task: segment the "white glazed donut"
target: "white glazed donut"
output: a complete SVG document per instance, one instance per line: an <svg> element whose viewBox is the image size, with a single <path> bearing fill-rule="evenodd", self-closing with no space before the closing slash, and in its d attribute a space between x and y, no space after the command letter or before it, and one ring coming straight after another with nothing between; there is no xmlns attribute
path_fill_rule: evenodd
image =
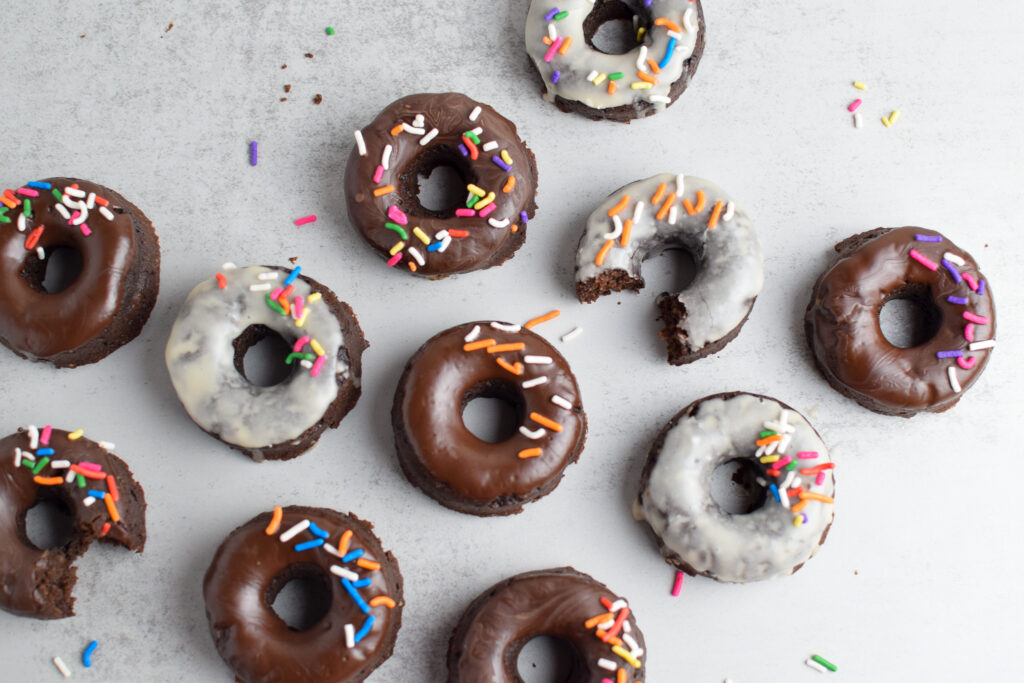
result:
<svg viewBox="0 0 1024 683"><path fill-rule="evenodd" d="M301 270L261 266L238 268L226 264L222 273L197 285L187 298L172 329L164 355L173 385L188 414L203 430L257 460L293 458L312 446L327 427L334 428L355 404L360 394L361 351L367 346L352 309L321 284L297 273ZM279 334L294 351L281 361L295 366L288 378L278 385L262 387L252 384L243 374L242 360L247 349L272 332Z"/></svg>
<svg viewBox="0 0 1024 683"><path fill-rule="evenodd" d="M662 174L621 187L600 204L590 216L576 253L576 290L579 301L588 303L614 291L638 290L644 286L640 265L647 258L673 248L685 248L693 257L697 267L696 277L681 293L661 293L656 301L665 327L659 334L667 342L669 362L676 365L688 363L720 350L738 334L763 286L763 256L751 219L723 190L710 181L692 176Z"/></svg>
<svg viewBox="0 0 1024 683"><path fill-rule="evenodd" d="M525 36L526 48L544 84L544 99L554 102L565 112L574 111L592 119L630 120L655 114L674 102L686 88L695 71L703 51L705 31L703 13L699 0L544 0L533 0L526 21ZM636 47L623 54L607 54L593 47L592 36L606 20L632 19L638 31Z"/></svg>
<svg viewBox="0 0 1024 683"><path fill-rule="evenodd" d="M644 468L641 491L633 509L636 519L646 520L657 537L666 560L691 575L703 575L725 582L750 582L793 573L812 557L824 540L833 519L832 500L834 493L833 467L825 443L802 415L777 400L747 393L717 394L695 402L676 415L657 437ZM763 505L746 514L727 514L711 496L711 479L716 467L734 460L749 460L762 470L766 488Z"/></svg>

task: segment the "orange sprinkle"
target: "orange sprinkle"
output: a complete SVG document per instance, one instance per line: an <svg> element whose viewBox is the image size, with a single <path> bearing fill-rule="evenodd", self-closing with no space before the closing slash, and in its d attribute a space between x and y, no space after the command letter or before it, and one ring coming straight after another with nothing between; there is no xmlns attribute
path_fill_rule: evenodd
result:
<svg viewBox="0 0 1024 683"><path fill-rule="evenodd" d="M373 190L374 197L379 197L384 195L395 191L395 187L392 185L385 186L379 187Z"/></svg>
<svg viewBox="0 0 1024 683"><path fill-rule="evenodd" d="M513 190L516 185L516 178L514 175L510 175L502 190L503 193L509 193Z"/></svg>
<svg viewBox="0 0 1024 683"><path fill-rule="evenodd" d="M656 204L660 203L666 189L666 184L663 182L661 182L654 196L652 197L651 202L652 204Z"/></svg>
<svg viewBox="0 0 1024 683"><path fill-rule="evenodd" d="M663 17L659 17L654 21L655 26L663 26L667 28L671 31L682 32L682 28L674 22L668 19Z"/></svg>
<svg viewBox="0 0 1024 683"><path fill-rule="evenodd" d="M782 436L778 434L774 434L776 435L771 435L758 440L755 443L756 446L764 446L776 441L781 441Z"/></svg>
<svg viewBox="0 0 1024 683"><path fill-rule="evenodd" d="M95 197L95 202L100 205L105 207L109 204L108 200L98 196Z"/></svg>
<svg viewBox="0 0 1024 683"><path fill-rule="evenodd" d="M49 477L35 476L33 480L36 484L47 486L59 485L63 482L63 478L59 476L53 477Z"/></svg>
<svg viewBox="0 0 1024 683"><path fill-rule="evenodd" d="M715 205L708 223L708 229L710 230L716 227L723 209L724 204L722 200L718 200Z"/></svg>
<svg viewBox="0 0 1024 683"><path fill-rule="evenodd" d="M453 228L448 230L448 234L453 237L459 238L466 237L469 235L468 231Z"/></svg>
<svg viewBox="0 0 1024 683"><path fill-rule="evenodd" d="M510 231L514 233L518 231L518 226L517 224L513 224L510 229Z"/></svg>
<svg viewBox="0 0 1024 683"><path fill-rule="evenodd" d="M614 94L617 89L617 81L609 81L608 83L607 90L608 94Z"/></svg>
<svg viewBox="0 0 1024 683"><path fill-rule="evenodd" d="M612 217L618 214L623 210L624 210L628 203L631 198L629 194L624 194L618 203L608 211L608 216Z"/></svg>
<svg viewBox="0 0 1024 683"><path fill-rule="evenodd" d="M623 228L622 233L620 239L620 246L624 247L628 246L629 241L632 227L633 223L632 219L626 219L623 224Z"/></svg>
<svg viewBox="0 0 1024 683"><path fill-rule="evenodd" d="M344 531L341 537L339 542L338 549L339 553L343 556L347 554L353 533L351 529Z"/></svg>
<svg viewBox="0 0 1024 683"><path fill-rule="evenodd" d="M602 266L605 259L608 253L611 249L614 243L614 240L607 240L598 253L595 259L595 265Z"/></svg>
<svg viewBox="0 0 1024 683"><path fill-rule="evenodd" d="M117 487L116 482L113 476L108 474L106 478L106 482L108 490L111 494L115 502L119 501L119 492Z"/></svg>
<svg viewBox="0 0 1024 683"><path fill-rule="evenodd" d="M369 604L372 608L383 604L389 608L394 608L396 605L395 601L389 597L385 595L379 595L370 600Z"/></svg>
<svg viewBox="0 0 1024 683"><path fill-rule="evenodd" d="M657 220L664 220L677 198L677 194L673 192L668 195L656 216Z"/></svg>
<svg viewBox="0 0 1024 683"><path fill-rule="evenodd" d="M496 344L496 340L492 339L485 339L467 343L463 346L463 350L467 352L489 347Z"/></svg>
<svg viewBox="0 0 1024 683"><path fill-rule="evenodd" d="M227 285L226 279L224 275L220 273L216 273L216 281L217 279L219 289L225 289Z"/></svg>
<svg viewBox="0 0 1024 683"><path fill-rule="evenodd" d="M39 225L26 238L24 246L26 250L31 250L35 248L44 229L44 225Z"/></svg>
<svg viewBox="0 0 1024 683"><path fill-rule="evenodd" d="M659 81L658 79L642 71L638 71L637 76L642 80L656 85Z"/></svg>
<svg viewBox="0 0 1024 683"><path fill-rule="evenodd" d="M103 473L83 468L78 465L71 465L69 468L77 474L80 474L89 479L104 479L106 475Z"/></svg>
<svg viewBox="0 0 1024 683"><path fill-rule="evenodd" d="M617 637L613 637L607 642L614 646L620 646L624 643ZM603 640L606 634L606 632L600 629L595 629L595 635L596 637Z"/></svg>
<svg viewBox="0 0 1024 683"><path fill-rule="evenodd" d="M101 529L100 536L103 537L107 535L112 525L108 522L106 522Z"/></svg>
<svg viewBox="0 0 1024 683"><path fill-rule="evenodd" d="M652 59L648 59L647 61L650 68L653 73L658 74L661 70L657 63Z"/></svg>
<svg viewBox="0 0 1024 683"><path fill-rule="evenodd" d="M549 429L556 432L561 432L563 429L563 425L547 417L536 412L531 412L529 418Z"/></svg>
<svg viewBox="0 0 1024 683"><path fill-rule="evenodd" d="M684 207L687 211L689 215L694 215L702 211L705 205L705 196L703 191L698 190L697 195L697 201L696 205L692 204L688 199L684 200Z"/></svg>
<svg viewBox="0 0 1024 683"><path fill-rule="evenodd" d="M566 36L561 46L558 50L559 54L565 56L572 42L571 36Z"/></svg>
<svg viewBox="0 0 1024 683"><path fill-rule="evenodd" d="M379 563L365 558L359 558L356 562L357 565L362 568L373 571L379 570L382 567Z"/></svg>
<svg viewBox="0 0 1024 683"><path fill-rule="evenodd" d="M834 499L830 497L817 493L811 492L804 492L799 494L800 500L815 500L820 501L826 503L833 503Z"/></svg>
<svg viewBox="0 0 1024 683"><path fill-rule="evenodd" d="M553 41L552 41L550 37L545 35L542 39L542 42L546 45L551 45Z"/></svg>
<svg viewBox="0 0 1024 683"><path fill-rule="evenodd" d="M504 358L499 357L495 360L499 366L517 376L523 374L524 369L522 363L517 362L513 365L507 362Z"/></svg>
<svg viewBox="0 0 1024 683"><path fill-rule="evenodd" d="M617 672L616 683L627 683L627 674L625 669L619 668Z"/></svg>
<svg viewBox="0 0 1024 683"><path fill-rule="evenodd" d="M521 459L531 458L540 456L542 453L542 448L536 447L522 450L518 453L518 457Z"/></svg>
<svg viewBox="0 0 1024 683"><path fill-rule="evenodd" d="M601 623L614 618L614 613L608 612L603 614L595 616L587 620L584 625L586 629L590 629Z"/></svg>
<svg viewBox="0 0 1024 683"><path fill-rule="evenodd" d="M118 523L120 520L120 515L116 505L110 493L105 493L104 499L107 509L113 523Z"/></svg>
<svg viewBox="0 0 1024 683"><path fill-rule="evenodd" d="M402 124L398 124L390 130L390 134L393 136L397 136L398 134L402 132L403 128Z"/></svg>
<svg viewBox="0 0 1024 683"><path fill-rule="evenodd" d="M525 343L521 342L516 343L511 343L490 345L487 349L488 354L501 353L507 351L517 351L525 349Z"/></svg>
<svg viewBox="0 0 1024 683"><path fill-rule="evenodd" d="M808 502L807 500L801 500L790 508L793 513L799 513L807 506Z"/></svg>
<svg viewBox="0 0 1024 683"><path fill-rule="evenodd" d="M290 304L288 300L282 295L278 300L278 302L281 306L284 311L284 315L289 315L290 311Z"/></svg>
<svg viewBox="0 0 1024 683"><path fill-rule="evenodd" d="M16 208L20 203L13 200L8 197L4 196L0 196L0 200L7 208L12 209Z"/></svg>
<svg viewBox="0 0 1024 683"><path fill-rule="evenodd" d="M269 536L273 535L278 531L283 515L283 509L279 506L275 506L271 520L265 530L265 534Z"/></svg>
<svg viewBox="0 0 1024 683"><path fill-rule="evenodd" d="M407 264L411 272L416 272L417 270L417 264L412 261L407 261Z"/></svg>
<svg viewBox="0 0 1024 683"><path fill-rule="evenodd" d="M557 310L553 310L553 311L537 317L527 322L524 326L527 329L531 329L538 325L551 320L559 316L561 311Z"/></svg>

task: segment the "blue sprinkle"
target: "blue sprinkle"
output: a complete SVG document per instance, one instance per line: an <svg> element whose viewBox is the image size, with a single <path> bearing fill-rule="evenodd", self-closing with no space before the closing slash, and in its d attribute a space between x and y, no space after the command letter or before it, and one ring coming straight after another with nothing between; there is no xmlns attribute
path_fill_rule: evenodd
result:
<svg viewBox="0 0 1024 683"><path fill-rule="evenodd" d="M353 561L362 557L364 553L364 549L357 549L348 553L341 558L343 563L347 563Z"/></svg>
<svg viewBox="0 0 1024 683"><path fill-rule="evenodd" d="M427 251L430 252L436 251L441 248L442 242L438 241L431 244L427 246Z"/></svg>
<svg viewBox="0 0 1024 683"><path fill-rule="evenodd" d="M38 456L45 456L54 455L55 451L51 448L40 448L42 449L37 449L36 454Z"/></svg>
<svg viewBox="0 0 1024 683"><path fill-rule="evenodd" d="M341 583L360 609L365 614L369 614L370 610L369 605L365 602L352 583L346 578L342 578Z"/></svg>
<svg viewBox="0 0 1024 683"><path fill-rule="evenodd" d="M292 284L297 277L301 270L301 266L296 266L290 273L284 281L284 286L286 287Z"/></svg>
<svg viewBox="0 0 1024 683"><path fill-rule="evenodd" d="M936 353L936 358L956 358L963 357L963 350L950 350L948 351L940 351Z"/></svg>
<svg viewBox="0 0 1024 683"><path fill-rule="evenodd" d="M375 616L369 615L366 619L363 625L358 632L354 635L354 642L357 643L369 633L375 620Z"/></svg>
<svg viewBox="0 0 1024 683"><path fill-rule="evenodd" d="M309 531L320 538L325 539L329 538L329 534L318 527L314 522L310 522Z"/></svg>
<svg viewBox="0 0 1024 683"><path fill-rule="evenodd" d="M554 17L559 11L558 7L553 7L548 13L544 15L544 21L551 21Z"/></svg>
<svg viewBox="0 0 1024 683"><path fill-rule="evenodd" d="M773 483L769 487L773 495L777 502L781 502L781 497L777 485Z"/></svg>
<svg viewBox="0 0 1024 683"><path fill-rule="evenodd" d="M87 491L88 495L103 500L105 497L105 492L91 489Z"/></svg>
<svg viewBox="0 0 1024 683"><path fill-rule="evenodd" d="M52 189L52 185L49 183L37 181L27 182L27 187L38 189L43 189L47 190Z"/></svg>
<svg viewBox="0 0 1024 683"><path fill-rule="evenodd" d="M986 286L986 280L980 280L978 284L978 288L976 292L979 296L984 295Z"/></svg>
<svg viewBox="0 0 1024 683"><path fill-rule="evenodd" d="M352 583L355 588L362 588L370 586L372 582L370 578L364 578Z"/></svg>
<svg viewBox="0 0 1024 683"><path fill-rule="evenodd" d="M676 43L676 38L670 38L666 49L666 53L662 59L659 63L659 68L665 68L671 59L675 49Z"/></svg>
<svg viewBox="0 0 1024 683"><path fill-rule="evenodd" d="M82 662L84 667L89 668L92 666L91 656L98 646L98 641L93 640L85 649L82 655Z"/></svg>
<svg viewBox="0 0 1024 683"><path fill-rule="evenodd" d="M953 263L944 258L941 259L941 263L951 274L955 282L958 283L962 282L962 278L959 272Z"/></svg>
<svg viewBox="0 0 1024 683"><path fill-rule="evenodd" d="M520 216L521 220L524 224L528 223L529 217L526 211L522 210Z"/></svg>
<svg viewBox="0 0 1024 683"><path fill-rule="evenodd" d="M324 545L324 540L321 538L317 538L306 542L300 543L294 546L294 550L300 552L318 547Z"/></svg>
<svg viewBox="0 0 1024 683"><path fill-rule="evenodd" d="M511 167L507 164L504 161L500 156L492 156L492 161L506 172L511 171Z"/></svg>
<svg viewBox="0 0 1024 683"><path fill-rule="evenodd" d="M469 151L467 147L463 144L460 143L459 148L459 149L463 157L469 156Z"/></svg>
<svg viewBox="0 0 1024 683"><path fill-rule="evenodd" d="M966 297L948 296L946 300L950 303L961 305L968 305L968 300Z"/></svg>
<svg viewBox="0 0 1024 683"><path fill-rule="evenodd" d="M560 72L559 70L555 70L552 75L551 80L552 84L557 84L560 77Z"/></svg>
<svg viewBox="0 0 1024 683"><path fill-rule="evenodd" d="M915 241L928 242L942 242L942 237L938 235L915 234Z"/></svg>

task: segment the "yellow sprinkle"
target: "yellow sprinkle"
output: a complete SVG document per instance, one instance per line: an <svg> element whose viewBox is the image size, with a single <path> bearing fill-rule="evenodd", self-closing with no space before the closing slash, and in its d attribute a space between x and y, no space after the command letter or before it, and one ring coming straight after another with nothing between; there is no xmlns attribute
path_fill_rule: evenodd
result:
<svg viewBox="0 0 1024 683"><path fill-rule="evenodd" d="M760 458L760 462L764 464L777 462L781 457L777 455L773 455L771 456L764 456Z"/></svg>
<svg viewBox="0 0 1024 683"><path fill-rule="evenodd" d="M889 119L889 125L895 124L901 114L900 110L895 110L890 113Z"/></svg>
<svg viewBox="0 0 1024 683"><path fill-rule="evenodd" d="M881 121L887 128L891 127L891 123L889 119L885 117L881 117Z"/></svg>
<svg viewBox="0 0 1024 683"><path fill-rule="evenodd" d="M486 192L481 188L474 184L471 183L467 185L468 191L482 198L486 195Z"/></svg>
<svg viewBox="0 0 1024 683"><path fill-rule="evenodd" d="M500 154L501 158L506 164L511 165L514 163L508 151L503 149Z"/></svg>
<svg viewBox="0 0 1024 683"><path fill-rule="evenodd" d="M305 308L302 315L296 323L296 326L300 328L303 327L309 315L310 310L309 308Z"/></svg>
<svg viewBox="0 0 1024 683"><path fill-rule="evenodd" d="M646 31L646 27L640 27L637 32L637 43L642 42L643 37Z"/></svg>
<svg viewBox="0 0 1024 683"><path fill-rule="evenodd" d="M307 297L306 302L309 303L313 303L321 299L322 295L320 292L314 292Z"/></svg>
<svg viewBox="0 0 1024 683"><path fill-rule="evenodd" d="M319 342L315 339L311 339L310 344L317 356L321 356L325 355L325 351Z"/></svg>
<svg viewBox="0 0 1024 683"><path fill-rule="evenodd" d="M635 668L640 668L641 664L631 653L620 646L613 646L612 651Z"/></svg>
<svg viewBox="0 0 1024 683"><path fill-rule="evenodd" d="M867 90L867 85L864 83L860 81L854 81L852 85L856 88L863 91L863 90Z"/></svg>
<svg viewBox="0 0 1024 683"><path fill-rule="evenodd" d="M650 82L640 81L632 82L630 87L635 90L650 89L652 88L652 84Z"/></svg>
<svg viewBox="0 0 1024 683"><path fill-rule="evenodd" d="M490 204L494 201L495 197L495 192L489 192L486 197L478 202L474 205L474 209L478 210L483 208Z"/></svg>
<svg viewBox="0 0 1024 683"><path fill-rule="evenodd" d="M601 73L594 79L593 83L595 86L600 84L607 78L607 74L605 73Z"/></svg>
<svg viewBox="0 0 1024 683"><path fill-rule="evenodd" d="M425 244L430 244L430 239L428 235L419 227L415 227L413 230L413 234L418 238Z"/></svg>
<svg viewBox="0 0 1024 683"><path fill-rule="evenodd" d="M793 524L796 528L797 527L801 526L803 523L803 519L802 515L797 515L794 517Z"/></svg>
<svg viewBox="0 0 1024 683"><path fill-rule="evenodd" d="M80 428L68 434L67 437L70 440L76 440L82 437L84 433L84 430Z"/></svg>
<svg viewBox="0 0 1024 683"><path fill-rule="evenodd" d="M405 241L400 241L391 248L389 253L393 256L400 251L405 247Z"/></svg>

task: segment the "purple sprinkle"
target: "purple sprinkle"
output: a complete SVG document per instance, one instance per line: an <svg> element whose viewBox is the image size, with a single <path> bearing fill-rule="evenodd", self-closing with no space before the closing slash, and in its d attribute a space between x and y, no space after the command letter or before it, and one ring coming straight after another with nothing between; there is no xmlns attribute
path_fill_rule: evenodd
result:
<svg viewBox="0 0 1024 683"><path fill-rule="evenodd" d="M459 149L461 153L464 157L469 156L469 151L467 147L463 144L460 143L459 148Z"/></svg>
<svg viewBox="0 0 1024 683"><path fill-rule="evenodd" d="M551 21L554 17L560 10L556 7L552 8L544 17L544 21Z"/></svg>
<svg viewBox="0 0 1024 683"><path fill-rule="evenodd" d="M956 358L963 357L963 350L951 350L949 351L940 351L936 353L936 358Z"/></svg>
<svg viewBox="0 0 1024 683"><path fill-rule="evenodd" d="M941 262L951 274L955 282L958 283L962 282L962 278L963 279L953 263L944 258L940 260Z"/></svg>
<svg viewBox="0 0 1024 683"><path fill-rule="evenodd" d="M976 293L980 296L985 294L986 281L982 279L979 281L978 286Z"/></svg>
<svg viewBox="0 0 1024 683"><path fill-rule="evenodd" d="M506 172L511 171L511 167L502 160L500 156L492 156L492 161Z"/></svg>
<svg viewBox="0 0 1024 683"><path fill-rule="evenodd" d="M552 75L551 79L552 83L557 83L560 77L560 71L556 70L555 70Z"/></svg>
<svg viewBox="0 0 1024 683"><path fill-rule="evenodd" d="M961 305L968 305L968 300L966 297L948 296L946 300L950 303Z"/></svg>
<svg viewBox="0 0 1024 683"><path fill-rule="evenodd" d="M933 236L931 235L919 234L915 234L915 241L930 242L942 242L942 237L937 235Z"/></svg>
<svg viewBox="0 0 1024 683"><path fill-rule="evenodd" d="M528 223L529 218L527 212L524 210L523 212L522 210L520 215L522 223L526 224L527 223Z"/></svg>
<svg viewBox="0 0 1024 683"><path fill-rule="evenodd" d="M258 145L256 141L252 141L250 145L250 160L251 166L256 166L258 159Z"/></svg>

